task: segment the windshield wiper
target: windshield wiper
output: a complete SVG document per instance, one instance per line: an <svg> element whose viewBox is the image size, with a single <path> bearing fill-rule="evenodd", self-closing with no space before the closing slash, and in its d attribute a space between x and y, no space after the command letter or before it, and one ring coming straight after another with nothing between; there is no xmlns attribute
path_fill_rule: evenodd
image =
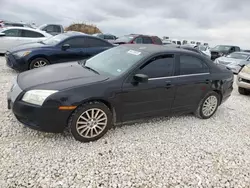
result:
<svg viewBox="0 0 250 188"><path fill-rule="evenodd" d="M43 41L39 41L38 43L45 44Z"/></svg>
<svg viewBox="0 0 250 188"><path fill-rule="evenodd" d="M92 68L88 66L83 65L83 67L94 72L95 72L95 73L100 75L99 72L98 72Z"/></svg>

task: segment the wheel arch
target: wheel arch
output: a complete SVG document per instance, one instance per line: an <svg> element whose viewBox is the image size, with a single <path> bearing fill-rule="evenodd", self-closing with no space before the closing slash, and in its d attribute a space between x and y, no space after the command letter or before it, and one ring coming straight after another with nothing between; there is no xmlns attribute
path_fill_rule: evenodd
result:
<svg viewBox="0 0 250 188"><path fill-rule="evenodd" d="M114 106L107 100L99 98L91 98L93 99L89 99L79 102L81 103L77 105L77 108L70 114L73 114L76 109L84 104L88 103L92 103L97 102L105 104L110 110L112 114L113 119L113 123L115 123L117 119L115 118L117 118L116 115L116 110Z"/></svg>

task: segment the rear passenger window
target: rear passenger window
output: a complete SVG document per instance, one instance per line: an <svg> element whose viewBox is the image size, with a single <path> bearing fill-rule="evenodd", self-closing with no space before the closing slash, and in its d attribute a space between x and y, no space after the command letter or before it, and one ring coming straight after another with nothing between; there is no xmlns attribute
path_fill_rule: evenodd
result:
<svg viewBox="0 0 250 188"><path fill-rule="evenodd" d="M209 69L207 65L204 62L197 58L192 56L185 55L181 55L180 58L180 64L179 75L197 74L200 73L209 73Z"/></svg>
<svg viewBox="0 0 250 188"><path fill-rule="evenodd" d="M110 47L111 45L111 44L107 42L97 38L87 37L86 36L85 40L87 47Z"/></svg>
<svg viewBox="0 0 250 188"><path fill-rule="evenodd" d="M152 44L153 43L151 38L149 37L143 37L143 43L146 44Z"/></svg>
<svg viewBox="0 0 250 188"><path fill-rule="evenodd" d="M139 74L144 74L146 75L150 78L167 77L172 75L174 64L174 55L170 54L169 55L159 56L153 59L147 63L140 69Z"/></svg>
<svg viewBox="0 0 250 188"><path fill-rule="evenodd" d="M40 33L32 31L26 30L22 30L22 37L35 38L36 38L44 37L45 36Z"/></svg>
<svg viewBox="0 0 250 188"><path fill-rule="evenodd" d="M154 37L155 44L163 45L162 44L162 40L160 38L156 37Z"/></svg>

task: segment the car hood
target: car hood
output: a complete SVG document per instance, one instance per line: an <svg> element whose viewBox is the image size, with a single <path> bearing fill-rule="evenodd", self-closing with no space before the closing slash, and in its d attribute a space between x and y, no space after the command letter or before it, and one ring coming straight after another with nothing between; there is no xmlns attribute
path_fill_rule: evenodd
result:
<svg viewBox="0 0 250 188"><path fill-rule="evenodd" d="M241 63L246 64L248 63L248 61L240 59L237 59L225 57L222 57L218 58L218 61L222 63L222 64L229 65L234 65L243 64Z"/></svg>
<svg viewBox="0 0 250 188"><path fill-rule="evenodd" d="M17 78L17 82L22 90L40 89L63 90L69 88L100 82L107 80L109 76L100 75L87 69L82 67L78 62L71 62L67 63L62 63L39 68L24 72L19 74Z"/></svg>
<svg viewBox="0 0 250 188"><path fill-rule="evenodd" d="M31 42L33 43L28 43L22 44L10 49L11 50L7 50L12 53L15 52L27 50L31 50L37 48L44 48L51 47L50 45L46 45L38 42Z"/></svg>

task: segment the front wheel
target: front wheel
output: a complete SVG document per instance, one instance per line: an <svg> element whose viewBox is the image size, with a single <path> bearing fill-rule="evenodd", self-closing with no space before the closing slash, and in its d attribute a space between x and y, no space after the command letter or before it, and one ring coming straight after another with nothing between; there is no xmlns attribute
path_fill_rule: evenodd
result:
<svg viewBox="0 0 250 188"><path fill-rule="evenodd" d="M77 108L75 112L71 115L69 122L69 126L71 133L75 139L82 142L86 142L98 140L100 138L111 128L112 124L112 114L110 110L105 104L98 102L92 102L84 104L83 105Z"/></svg>
<svg viewBox="0 0 250 188"><path fill-rule="evenodd" d="M32 60L30 64L29 69L31 69L43 67L49 65L49 61L47 59L43 58L37 58L33 60Z"/></svg>
<svg viewBox="0 0 250 188"><path fill-rule="evenodd" d="M207 119L214 115L219 105L220 98L219 95L215 92L210 92L201 100L197 109L195 113L196 116L202 119Z"/></svg>

